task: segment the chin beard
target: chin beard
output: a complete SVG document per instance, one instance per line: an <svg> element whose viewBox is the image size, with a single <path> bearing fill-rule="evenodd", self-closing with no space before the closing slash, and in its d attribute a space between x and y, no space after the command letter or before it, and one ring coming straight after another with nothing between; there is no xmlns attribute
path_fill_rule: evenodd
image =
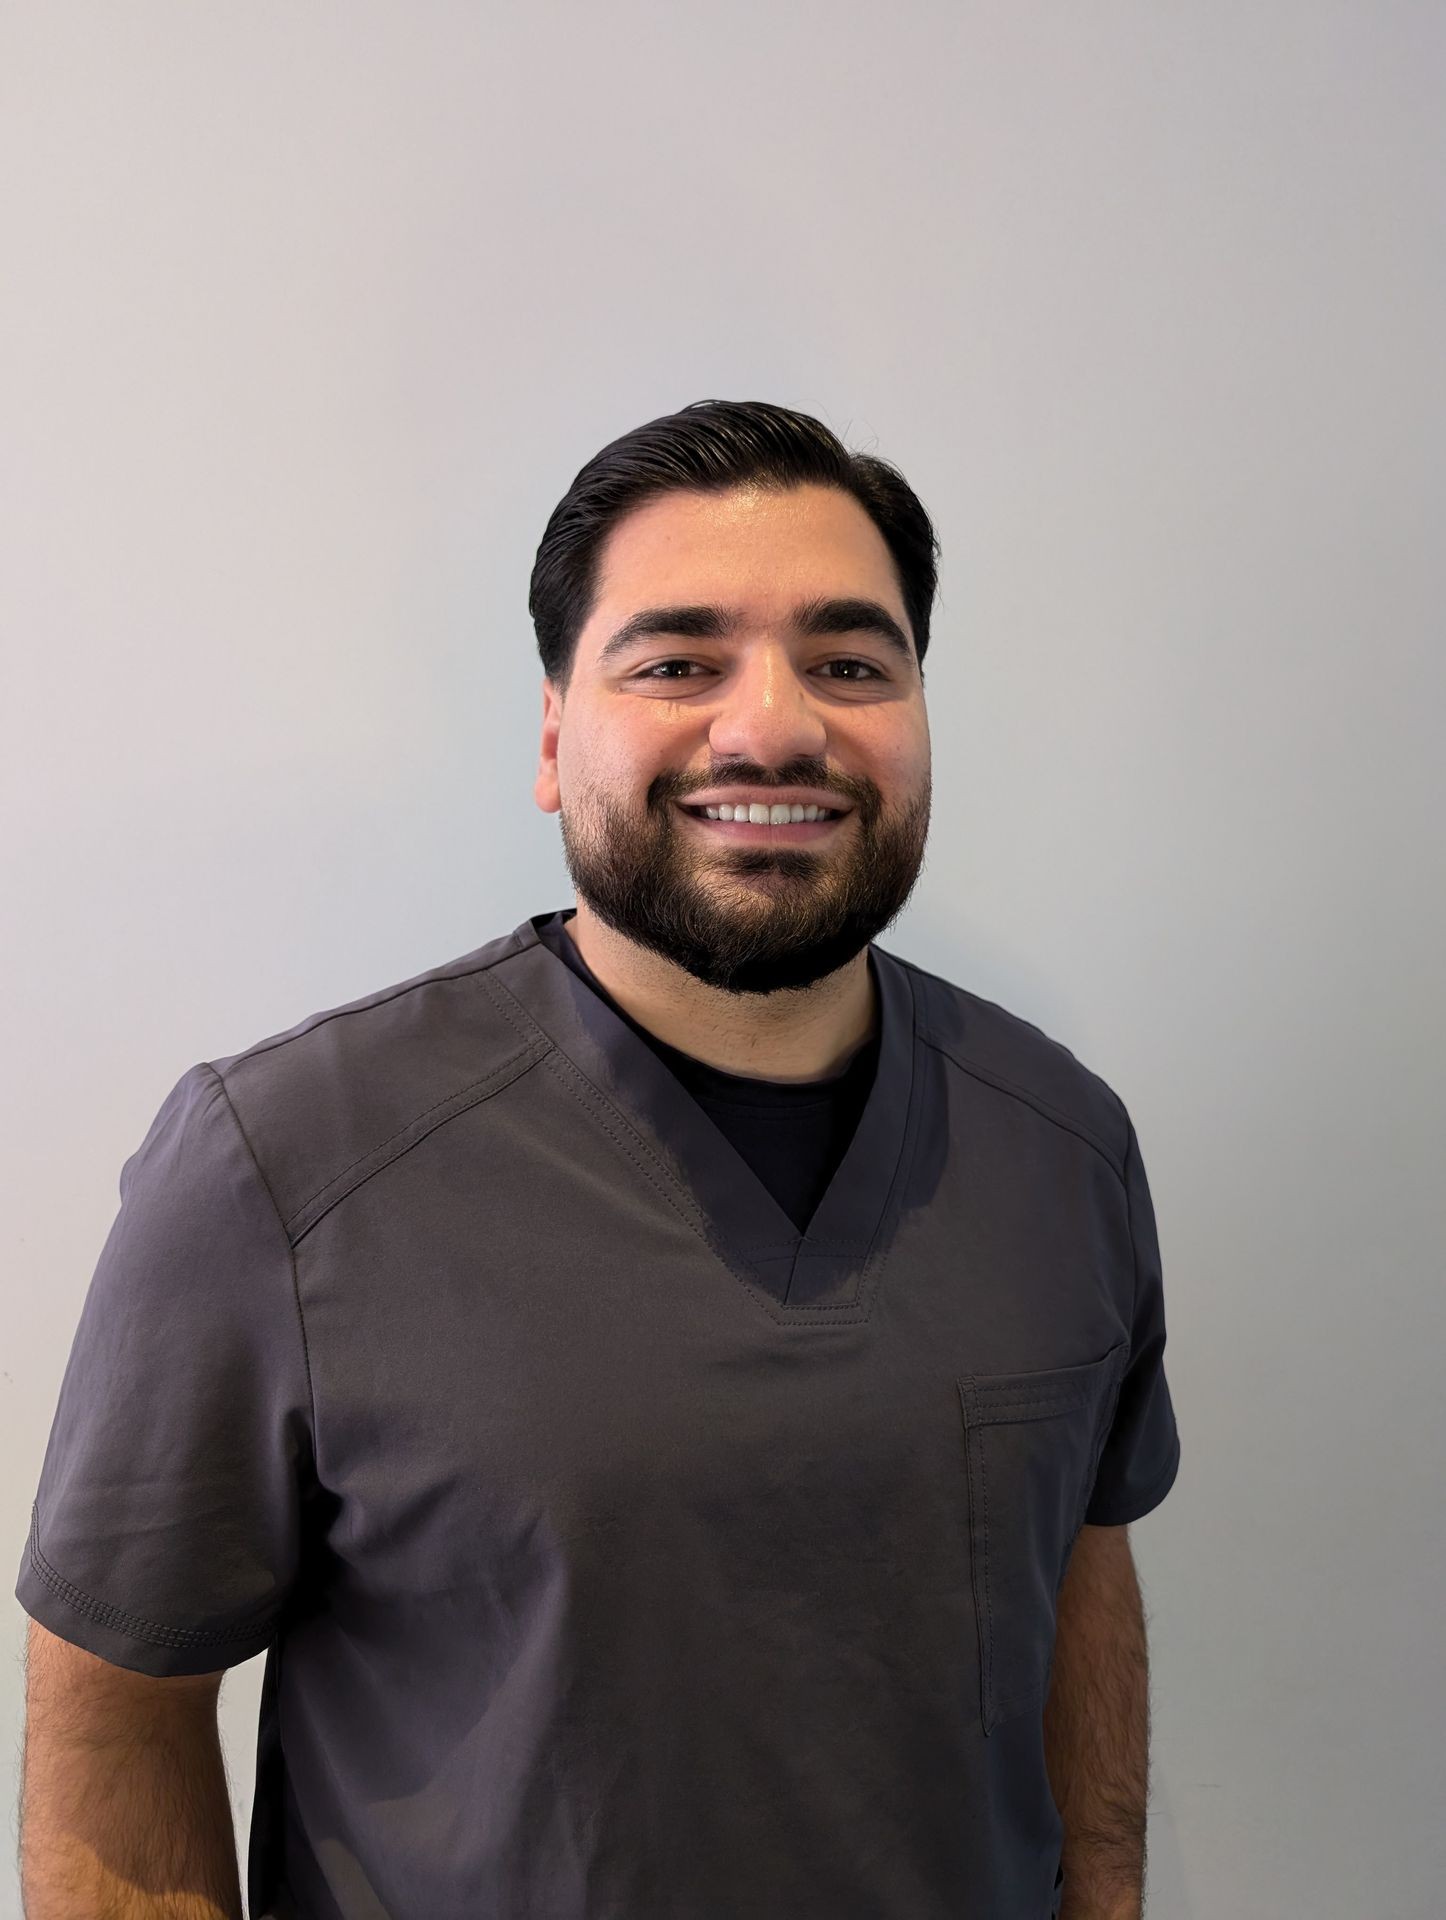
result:
<svg viewBox="0 0 1446 1920"><path fill-rule="evenodd" d="M622 937L718 990L739 995L807 988L852 962L900 913L921 874L930 807L926 796L881 832L859 811L844 831L860 834L863 845L817 853L799 846L771 851L731 848L717 862L718 884L704 878L707 852L691 853L675 820L663 819L655 835L639 834L637 823L604 808L599 828L575 833L565 813L560 816L565 861L576 892L596 918ZM752 900L729 896L752 892Z"/></svg>

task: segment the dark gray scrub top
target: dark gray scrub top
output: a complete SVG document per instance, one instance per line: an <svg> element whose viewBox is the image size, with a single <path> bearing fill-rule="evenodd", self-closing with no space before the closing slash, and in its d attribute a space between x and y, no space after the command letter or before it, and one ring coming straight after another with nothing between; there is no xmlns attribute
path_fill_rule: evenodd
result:
<svg viewBox="0 0 1446 1920"><path fill-rule="evenodd" d="M576 912L568 908L541 923L538 937L592 987L672 1071L694 1101L704 1110L801 1233L807 1228L855 1131L875 1077L880 1039L879 1023L842 1070L822 1080L790 1084L728 1073L669 1045L633 1019L604 988L563 926Z"/></svg>
<svg viewBox="0 0 1446 1920"><path fill-rule="evenodd" d="M1135 1521L1165 1498L1178 1468L1155 1220L1132 1121L1111 1088L1035 1026L873 945L878 1057L861 1115L804 1233L654 1048L550 943L566 911L537 915L479 950L182 1074L120 1176L121 1205L91 1282L60 1391L15 1594L48 1629L120 1666L155 1675L213 1672L266 1652L247 1881L253 1920L1042 1920L1060 1908L1062 1826L1047 1778L1042 1731L1059 1589L1079 1526Z"/></svg>

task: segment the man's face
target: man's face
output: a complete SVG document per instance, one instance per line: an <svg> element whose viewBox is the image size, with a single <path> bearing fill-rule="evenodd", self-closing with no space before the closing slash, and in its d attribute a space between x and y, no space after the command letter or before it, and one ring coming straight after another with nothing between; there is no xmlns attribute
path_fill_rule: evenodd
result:
<svg viewBox="0 0 1446 1920"><path fill-rule="evenodd" d="M566 699L545 679L543 739L535 795L543 811L559 811L566 862L579 898L601 922L712 987L750 995L804 987L846 965L899 914L921 871L930 812L930 746L923 691L908 618L888 547L864 508L842 490L811 485L778 492L742 487L720 495L678 491L654 498L615 525L602 551L595 604L581 633ZM705 796L785 804L800 787L846 811L824 825L720 824L685 810ZM801 631L795 616L811 602L873 602L907 642L902 653L857 610L835 617L833 631ZM673 610L656 628L605 652L624 622L656 608ZM718 609L730 630L716 634L682 609Z"/></svg>

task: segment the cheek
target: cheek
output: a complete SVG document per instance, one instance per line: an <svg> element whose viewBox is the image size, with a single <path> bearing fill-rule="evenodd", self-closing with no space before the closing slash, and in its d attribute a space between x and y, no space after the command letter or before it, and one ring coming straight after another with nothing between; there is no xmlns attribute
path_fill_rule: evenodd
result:
<svg viewBox="0 0 1446 1920"><path fill-rule="evenodd" d="M929 780L931 765L931 744L926 713L921 709L906 738L899 743L896 759L896 775L898 784L912 789L924 784Z"/></svg>
<svg viewBox="0 0 1446 1920"><path fill-rule="evenodd" d="M557 742L559 774L574 805L591 809L603 804L616 804L645 789L654 769L635 728L621 718L604 721L591 714L578 714Z"/></svg>
<svg viewBox="0 0 1446 1920"><path fill-rule="evenodd" d="M907 802L928 782L930 775L930 750L927 732L910 730L907 736L873 743L866 762L867 770L878 786L885 805L893 808Z"/></svg>
<svg viewBox="0 0 1446 1920"><path fill-rule="evenodd" d="M645 805L649 791L659 780L675 781L708 762L706 734L693 738L697 725L686 716L667 717L667 702L637 702L633 705L655 707L656 713L629 714L595 735L589 743L586 763L579 753L576 768L586 783L599 792L610 794L618 803L636 806Z"/></svg>
<svg viewBox="0 0 1446 1920"><path fill-rule="evenodd" d="M586 747L575 743L566 793L575 809L597 818L609 816L620 824L658 813L666 803L649 792L660 776L676 774L684 764L654 751L629 753L628 744L615 734L604 740L599 738L590 757Z"/></svg>

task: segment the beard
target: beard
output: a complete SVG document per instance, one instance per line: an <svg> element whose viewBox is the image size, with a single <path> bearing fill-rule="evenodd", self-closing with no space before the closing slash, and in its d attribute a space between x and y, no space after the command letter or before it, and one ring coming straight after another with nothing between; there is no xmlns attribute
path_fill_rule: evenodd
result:
<svg viewBox="0 0 1446 1920"><path fill-rule="evenodd" d="M642 819L604 796L559 814L565 862L577 893L599 920L627 939L674 964L705 985L743 996L806 988L848 964L899 915L922 871L930 816L931 784L927 776L921 792L896 812L886 812L873 786L841 796L854 805L816 846L748 846L719 833L711 845L709 826L683 817L671 781L653 782ZM733 784L788 786L730 773ZM819 784L810 776L799 776L793 784Z"/></svg>

